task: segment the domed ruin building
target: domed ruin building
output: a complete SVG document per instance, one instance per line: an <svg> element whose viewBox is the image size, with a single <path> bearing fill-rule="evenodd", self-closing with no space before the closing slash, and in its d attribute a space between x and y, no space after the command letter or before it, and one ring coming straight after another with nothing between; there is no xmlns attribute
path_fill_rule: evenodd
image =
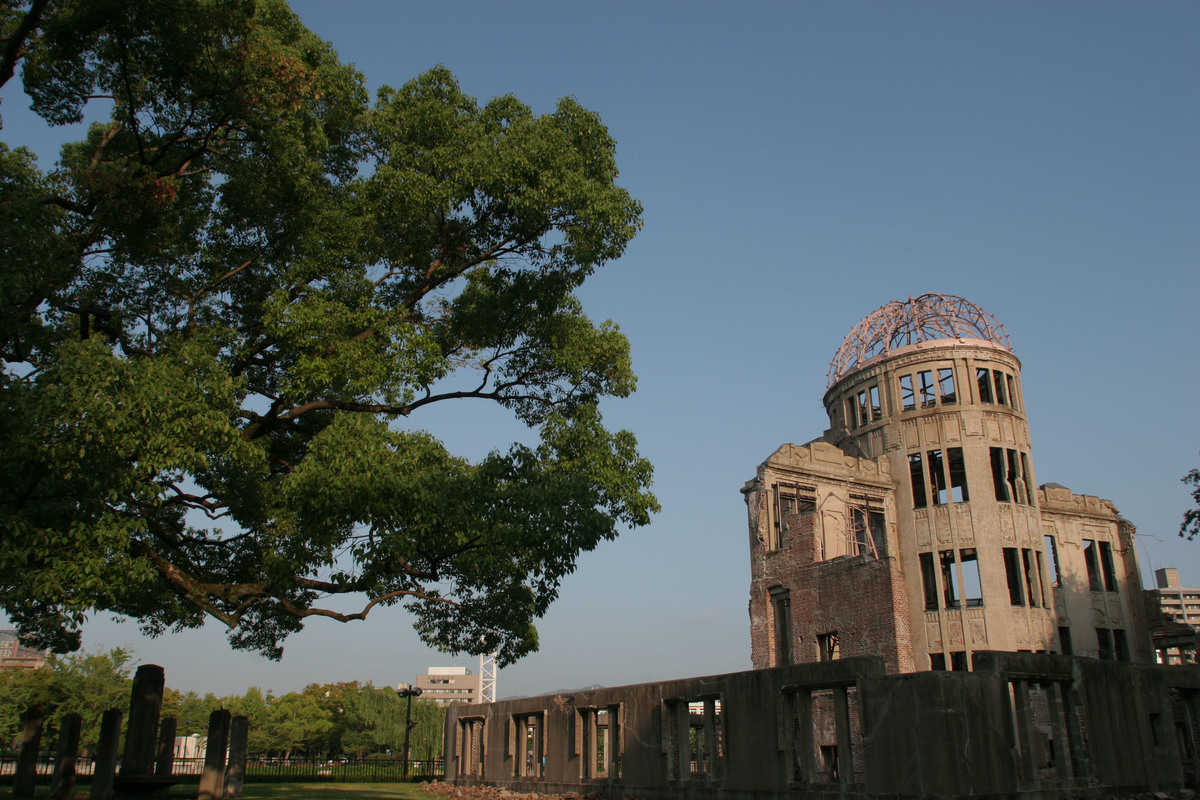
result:
<svg viewBox="0 0 1200 800"><path fill-rule="evenodd" d="M804 445L784 444L765 461L742 490L748 505L752 576L750 598L753 666L762 668L864 655L882 655L890 673L970 669L975 651L1050 652L1150 663L1151 647L1134 544L1134 528L1109 501L1075 493L1054 483L1037 485L1019 363L1003 325L983 309L958 296L929 294L885 305L861 321L846 337L831 363L824 403L830 423L824 435Z"/></svg>

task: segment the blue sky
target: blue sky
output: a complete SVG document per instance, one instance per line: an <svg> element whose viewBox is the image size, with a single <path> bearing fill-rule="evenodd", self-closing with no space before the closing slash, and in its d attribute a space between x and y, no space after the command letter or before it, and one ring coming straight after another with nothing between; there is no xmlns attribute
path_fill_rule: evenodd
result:
<svg viewBox="0 0 1200 800"><path fill-rule="evenodd" d="M609 424L632 429L656 467L656 491L664 509L651 524L585 555L541 627L542 651L499 673L501 696L594 684L615 685L749 669L748 534L740 486L779 444L815 439L827 425L821 403L829 361L854 323L890 300L933 291L965 296L1002 320L1021 361L1037 479L1110 499L1138 526L1142 571L1177 565L1186 584L1200 585L1200 543L1186 544L1175 535L1189 496L1178 478L1200 461L1197 301L1200 287L1200 5L1181 2L840 3L512 2L420 3L307 0L292 7L375 87L397 85L440 62L480 101L511 92L542 113L567 94L600 114L617 140L621 181L645 206L645 227L622 259L598 272L581 292L592 318L616 320L631 340L640 390L603 408ZM85 631L86 647L130 645L145 662L162 664L173 687L227 694L255 684L281 693L314 682L371 680L380 685L411 680L430 665L476 664L426 650L416 639L403 611L383 609L357 625L318 621L290 639L281 664L230 651L218 627L145 641L133 626L99 619ZM428 418L428 428L464 453L479 455L521 433L498 413ZM10 86L3 95L4 139L13 143L30 134L20 111L24 98ZM50 159L50 139L34 139Z"/></svg>

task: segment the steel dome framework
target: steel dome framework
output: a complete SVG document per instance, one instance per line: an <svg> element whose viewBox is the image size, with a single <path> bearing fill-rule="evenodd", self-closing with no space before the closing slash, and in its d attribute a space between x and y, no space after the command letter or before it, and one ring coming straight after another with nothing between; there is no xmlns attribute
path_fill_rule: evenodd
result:
<svg viewBox="0 0 1200 800"><path fill-rule="evenodd" d="M876 310L858 323L845 338L830 364L827 387L831 387L844 377L873 359L894 350L922 342L941 339L982 340L1012 351L1008 335L1003 325L989 312L961 297L937 293L928 293L903 301L893 301Z"/></svg>

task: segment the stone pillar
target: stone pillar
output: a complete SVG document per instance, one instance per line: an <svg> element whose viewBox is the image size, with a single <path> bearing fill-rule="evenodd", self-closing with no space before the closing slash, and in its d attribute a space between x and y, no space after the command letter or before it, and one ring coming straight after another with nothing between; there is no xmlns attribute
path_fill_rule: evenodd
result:
<svg viewBox="0 0 1200 800"><path fill-rule="evenodd" d="M90 800L107 800L112 797L122 716L122 712L116 708L103 713L98 744L94 764L90 795Z"/></svg>
<svg viewBox="0 0 1200 800"><path fill-rule="evenodd" d="M246 716L239 715L232 718L230 726L229 757L225 773L224 786L224 798L236 798L241 796L243 791L248 747L248 720Z"/></svg>
<svg viewBox="0 0 1200 800"><path fill-rule="evenodd" d="M130 707L130 714L126 734L126 739L120 772L122 777L138 777L153 775L157 743L159 719L165 682L163 667L156 665L143 665L138 668L133 679Z"/></svg>
<svg viewBox="0 0 1200 800"><path fill-rule="evenodd" d="M75 785L76 767L82 719L81 715L74 713L64 715L60 724L56 760L49 797L54 798L73 798Z"/></svg>
<svg viewBox="0 0 1200 800"><path fill-rule="evenodd" d="M155 761L154 776L166 778L173 774L174 758L174 747L177 730L177 721L175 717L165 717L160 722L158 740L158 747ZM154 792L155 797L167 797L169 793L169 786L164 786Z"/></svg>
<svg viewBox="0 0 1200 800"><path fill-rule="evenodd" d="M30 707L24 716L20 749L16 763L12 794L14 798L32 798L34 794L35 777L44 719L44 706L39 703Z"/></svg>
<svg viewBox="0 0 1200 800"><path fill-rule="evenodd" d="M226 755L229 733L231 712L224 708L211 712L204 767L200 780L198 800L220 800L223 796L223 789Z"/></svg>

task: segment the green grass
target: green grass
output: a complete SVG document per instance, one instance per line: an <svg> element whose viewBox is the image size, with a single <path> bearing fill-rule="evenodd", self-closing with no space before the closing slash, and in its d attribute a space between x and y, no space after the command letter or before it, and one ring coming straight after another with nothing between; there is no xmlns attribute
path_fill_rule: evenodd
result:
<svg viewBox="0 0 1200 800"><path fill-rule="evenodd" d="M422 791L417 783L318 783L308 784L298 783L294 784L250 784L245 787L242 797L246 800L430 800L443 797ZM185 794L181 787L173 791L170 798L196 798L196 788L193 784ZM0 787L0 800L12 800L11 786ZM45 798L49 790L47 786L37 786L36 798ZM86 800L88 794L84 791L76 793L76 800Z"/></svg>

